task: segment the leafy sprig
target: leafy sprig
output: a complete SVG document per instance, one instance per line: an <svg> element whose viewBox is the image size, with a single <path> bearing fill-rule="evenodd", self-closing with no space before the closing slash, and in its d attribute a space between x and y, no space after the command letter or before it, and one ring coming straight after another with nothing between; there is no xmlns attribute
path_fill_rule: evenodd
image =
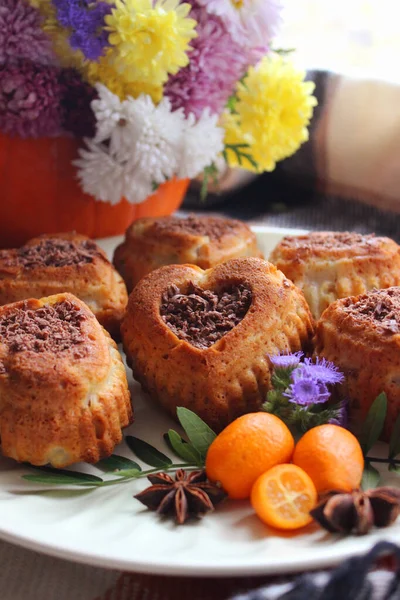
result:
<svg viewBox="0 0 400 600"><path fill-rule="evenodd" d="M208 448L214 439L216 435L204 421L193 412L180 406L177 410L178 419L187 436L188 441L181 437L179 433L171 429L163 436L169 447L173 450L174 454L185 462L179 463L174 462L165 454L145 441L133 436L126 436L125 441L128 447L138 459L153 468L144 470L137 462L129 458L115 454L98 462L95 466L101 471L114 477L110 479L104 479L98 476L71 470L54 469L50 467L33 467L38 473L21 476L32 483L51 485L78 486L92 488L105 487L128 482L161 471L172 471L180 468L191 469L203 468Z"/></svg>
<svg viewBox="0 0 400 600"><path fill-rule="evenodd" d="M218 190L219 178L219 171L216 165L213 163L206 167L203 172L203 176L200 191L200 197L201 201L205 201L207 197L208 193L208 186L211 179L216 189Z"/></svg>
<svg viewBox="0 0 400 600"><path fill-rule="evenodd" d="M244 150L249 150L250 146L245 143L239 143L237 144L225 144L225 148L223 154L225 160L229 165L228 154L229 151L234 153L236 157L237 161L241 167L246 168L245 162L247 161L257 172L259 168L258 164L250 153Z"/></svg>
<svg viewBox="0 0 400 600"><path fill-rule="evenodd" d="M389 442L387 458L369 456L369 453L381 436L387 414L388 403L386 393L379 394L372 404L369 410L361 431L359 435L359 440L364 454L365 462L362 484L363 489L369 489L378 486L381 476L379 472L373 465L378 463L387 464L389 471L400 473L400 461L395 458L400 455L400 414L394 425Z"/></svg>

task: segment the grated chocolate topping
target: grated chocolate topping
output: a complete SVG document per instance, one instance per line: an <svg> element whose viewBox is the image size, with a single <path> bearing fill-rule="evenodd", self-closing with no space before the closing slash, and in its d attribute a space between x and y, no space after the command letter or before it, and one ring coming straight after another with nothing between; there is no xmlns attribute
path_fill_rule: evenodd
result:
<svg viewBox="0 0 400 600"><path fill-rule="evenodd" d="M211 346L237 325L245 316L251 304L252 298L251 290L244 285L235 285L220 293L202 289L191 282L186 294L181 293L177 286L173 285L163 294L160 312L163 320L180 339L187 341L195 347L203 349Z"/></svg>
<svg viewBox="0 0 400 600"><path fill-rule="evenodd" d="M37 245L31 246L23 246L17 250L16 254L8 260L14 264L8 264L5 266L21 266L27 269L32 269L38 267L61 267L75 265L87 264L93 262L95 256L100 254L96 245L92 240L84 240L80 242L76 242L63 239L49 238L40 241Z"/></svg>
<svg viewBox="0 0 400 600"><path fill-rule="evenodd" d="M31 351L37 353L49 352L60 353L72 347L81 345L85 340L81 330L81 324L87 318L80 308L69 301L63 301L51 306L46 305L36 310L29 308L28 302L24 302L23 306L0 317L0 342L7 345L10 352L15 353L26 351ZM74 357L83 356L82 347Z"/></svg>
<svg viewBox="0 0 400 600"><path fill-rule="evenodd" d="M235 221L213 217L200 218L196 216L189 216L185 218L173 217L169 217L158 220L149 228L148 232L154 235L165 233L184 233L210 237L215 240L219 240L222 236L236 231L237 227Z"/></svg>
<svg viewBox="0 0 400 600"><path fill-rule="evenodd" d="M400 286L386 289L373 291L360 297L357 302L351 304L350 299L345 302L345 311L350 314L355 315L363 320L374 321L384 330L394 334L400 333Z"/></svg>

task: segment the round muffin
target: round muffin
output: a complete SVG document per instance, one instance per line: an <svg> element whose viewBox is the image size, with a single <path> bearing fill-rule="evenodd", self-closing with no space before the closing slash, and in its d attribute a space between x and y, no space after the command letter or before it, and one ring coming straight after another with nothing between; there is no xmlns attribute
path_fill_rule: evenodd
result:
<svg viewBox="0 0 400 600"><path fill-rule="evenodd" d="M376 290L363 295L339 300L328 307L317 324L316 339L316 354L333 362L346 375L346 381L342 390L343 396L350 400L350 410L352 426L356 430L363 421L374 399L382 392L386 392L388 400L388 410L384 433L386 438L389 436L400 410L400 287L394 287L384 290Z"/></svg>
<svg viewBox="0 0 400 600"><path fill-rule="evenodd" d="M132 422L132 413L125 369L115 343L84 303L68 293L40 299L31 299L0 307L0 429L1 449L3 454L18 461L39 465L49 464L59 468L81 461L93 463L110 454L122 438L121 428Z"/></svg>
<svg viewBox="0 0 400 600"><path fill-rule="evenodd" d="M176 407L183 406L195 412L218 432L238 416L259 409L270 387L271 367L268 355L308 349L314 332L313 320L302 293L271 264L258 258L242 258L232 260L205 271L199 267L188 265L170 265L154 271L141 280L130 296L127 311L121 329L125 351L134 376L149 394L176 418Z"/></svg>
<svg viewBox="0 0 400 600"><path fill-rule="evenodd" d="M72 293L86 303L99 321L114 337L119 338L121 321L127 304L127 290L121 277L114 268L103 251L95 242L84 236L72 233L45 235L33 239L18 249L0 250L0 305L11 303L30 298L40 298L65 292Z"/></svg>
<svg viewBox="0 0 400 600"><path fill-rule="evenodd" d="M306 235L285 237L272 252L269 260L303 291L314 318L318 319L324 310L333 302L338 299L365 293L375 288L380 289L400 285L400 247L392 240L388 238L344 232L313 232Z"/></svg>
<svg viewBox="0 0 400 600"><path fill-rule="evenodd" d="M128 228L124 242L115 250L114 259L114 264L124 279L129 292L133 289L140 279L152 271L162 266L172 264L193 264L205 269L211 268L217 264L234 258L250 256L263 257L257 246L256 236L245 223L236 220L214 217L207 217L189 216L185 218L171 217L143 218L136 221Z"/></svg>

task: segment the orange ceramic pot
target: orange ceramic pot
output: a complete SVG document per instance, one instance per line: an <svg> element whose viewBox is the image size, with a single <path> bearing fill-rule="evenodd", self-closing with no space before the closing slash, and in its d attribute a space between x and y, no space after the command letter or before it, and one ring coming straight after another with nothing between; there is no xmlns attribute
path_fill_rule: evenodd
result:
<svg viewBox="0 0 400 600"><path fill-rule="evenodd" d="M124 200L113 206L107 203L97 201L83 192L76 178L76 168L72 165L82 141L71 138L18 139L0 135L0 247L16 247L38 234L73 231L93 237L104 237L123 233L131 222L140 217L147 216L161 216L170 214L180 207L188 186L189 180L172 180L160 186L156 192L141 204L131 204Z"/></svg>

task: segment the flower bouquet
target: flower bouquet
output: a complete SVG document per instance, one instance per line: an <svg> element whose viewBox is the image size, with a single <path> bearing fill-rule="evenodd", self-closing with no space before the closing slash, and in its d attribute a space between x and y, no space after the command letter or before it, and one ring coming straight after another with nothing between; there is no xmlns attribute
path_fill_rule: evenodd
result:
<svg viewBox="0 0 400 600"><path fill-rule="evenodd" d="M0 233L2 238L19 224L21 236L26 238L34 225L43 229L75 228L85 233L98 234L93 206L107 225L99 234L114 233L113 227L122 230L133 217L151 212L148 199L161 198L154 214L166 214L179 206L189 180L201 176L206 187L210 177L217 179L222 166L239 167L260 173L273 170L276 163L294 153L307 138L307 129L316 101L312 95L313 83L304 81L304 73L297 70L284 52L274 52L272 42L280 20L280 4L276 0L47 0L2 0L0 12L0 184L4 194L0 216L4 229Z"/></svg>

